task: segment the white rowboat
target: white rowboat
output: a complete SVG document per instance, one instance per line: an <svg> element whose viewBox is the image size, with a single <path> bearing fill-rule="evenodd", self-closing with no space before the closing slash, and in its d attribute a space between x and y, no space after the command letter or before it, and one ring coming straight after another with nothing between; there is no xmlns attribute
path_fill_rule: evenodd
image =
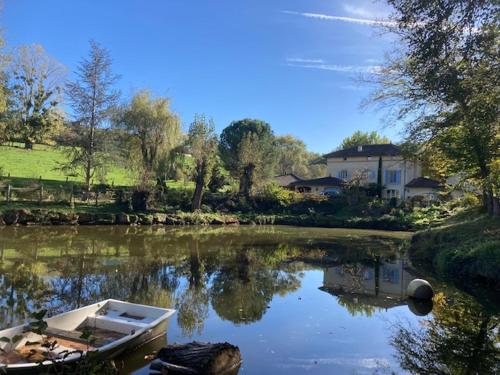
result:
<svg viewBox="0 0 500 375"><path fill-rule="evenodd" d="M139 347L165 333L167 328L168 318L174 314L176 310L149 306L109 299L104 301L44 319L48 326L41 335L30 331L28 326L24 325L11 328L0 331L0 374L6 372L10 374L37 372L55 363L69 364L78 361L89 352L95 352L99 354L99 358L112 358L125 351ZM51 347L42 344L48 342L56 344Z"/></svg>

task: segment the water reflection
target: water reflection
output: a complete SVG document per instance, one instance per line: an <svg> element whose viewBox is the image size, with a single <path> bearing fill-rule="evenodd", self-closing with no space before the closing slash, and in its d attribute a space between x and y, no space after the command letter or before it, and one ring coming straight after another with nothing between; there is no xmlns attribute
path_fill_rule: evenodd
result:
<svg viewBox="0 0 500 375"><path fill-rule="evenodd" d="M418 276L407 267L406 260L400 255L395 253L395 259L383 259L375 255L372 260L361 263L350 263L326 268L321 289L337 297L339 303L347 309L352 315L363 314L370 317L376 310L387 309L407 304L406 291L409 283ZM424 315L432 310L432 305L425 305L412 302L412 310Z"/></svg>
<svg viewBox="0 0 500 375"><path fill-rule="evenodd" d="M447 298L440 292L434 299L435 303L432 319L426 319L417 326L406 323L397 324L391 343L397 350L397 356L402 368L416 374L455 374L459 375L472 374L500 374L500 352L499 317L491 312L484 310L476 301L463 295L457 294L452 295Z"/></svg>
<svg viewBox="0 0 500 375"><path fill-rule="evenodd" d="M288 373L295 360L308 365L294 368L321 373L373 373L374 365L417 372L434 360L444 368L455 361L462 363L462 367L489 354L489 362L481 360L481 373L489 373L498 354L497 318L477 304L474 310L463 304L443 298L435 303L433 314L422 320L416 315L426 315L433 305L407 305L404 294L409 282L415 277L405 258L398 254L406 235L359 231L273 227L254 228L82 227L13 228L0 228L0 327L7 327L25 320L31 311L46 307L51 315L107 298L112 298L166 307L174 306L178 311L169 330L169 340L188 341L192 339L211 341L232 341L241 347L245 363L240 373ZM475 355L452 357L454 345L466 345L476 350ZM400 316L420 328L399 325L396 334L386 324ZM141 367L143 355L135 353L136 359L129 358L125 361L126 371ZM379 343L367 346L366 335L376 336ZM347 332L351 342L340 340ZM166 343L164 338L156 342L157 347ZM454 336L469 337L458 342ZM418 346L425 340L433 344ZM445 324L459 327L454 330Z"/></svg>

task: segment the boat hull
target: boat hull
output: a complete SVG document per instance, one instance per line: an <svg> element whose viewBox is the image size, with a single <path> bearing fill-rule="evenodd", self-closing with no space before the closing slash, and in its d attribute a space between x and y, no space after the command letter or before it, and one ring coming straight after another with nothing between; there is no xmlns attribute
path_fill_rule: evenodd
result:
<svg viewBox="0 0 500 375"><path fill-rule="evenodd" d="M168 327L168 320L171 314L152 324L141 332L131 333L130 339L124 341L118 345L108 348L97 349L92 352L96 361L111 360L120 355L138 348L148 343L161 336L165 335ZM52 363L33 363L32 366L23 366L21 367L9 365L5 367L0 367L0 374L36 374L47 371L50 367L57 366L77 366L79 362L87 355L83 352L82 356L69 358Z"/></svg>

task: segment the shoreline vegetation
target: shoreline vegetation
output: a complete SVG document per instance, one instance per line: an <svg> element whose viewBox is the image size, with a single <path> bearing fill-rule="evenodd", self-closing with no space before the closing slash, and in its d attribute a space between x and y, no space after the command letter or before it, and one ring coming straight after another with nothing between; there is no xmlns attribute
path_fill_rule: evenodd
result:
<svg viewBox="0 0 500 375"><path fill-rule="evenodd" d="M459 209L450 212L449 207L420 209L418 213L411 216L400 217L388 214L377 217L365 216L340 217L334 214L317 213L301 214L264 214L235 212L231 213L221 213L185 212L181 211L171 212L150 211L146 212L123 212L120 206L113 204L102 206L81 205L73 209L63 205L55 205L43 207L29 207L21 203L0 204L0 226L11 225L25 226L38 225L168 225L178 226L199 225L281 225L311 227L405 231L414 232L408 248L410 257L417 267L430 267L441 276L483 284L494 289L500 288L500 252L500 219L483 214L477 208Z"/></svg>

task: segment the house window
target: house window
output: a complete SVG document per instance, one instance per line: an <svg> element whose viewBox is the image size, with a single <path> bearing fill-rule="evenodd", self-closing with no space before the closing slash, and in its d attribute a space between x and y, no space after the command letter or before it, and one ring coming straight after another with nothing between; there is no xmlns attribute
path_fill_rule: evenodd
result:
<svg viewBox="0 0 500 375"><path fill-rule="evenodd" d="M341 170L338 174L338 178L343 179L347 179L348 175L348 171L346 170Z"/></svg>
<svg viewBox="0 0 500 375"><path fill-rule="evenodd" d="M401 171L399 170L386 170L385 173L385 183L387 184L391 184L400 185L401 183Z"/></svg>
<svg viewBox="0 0 500 375"><path fill-rule="evenodd" d="M386 195L387 199L395 198L399 198L400 197L400 193L399 190L393 189L387 189L386 191Z"/></svg>

